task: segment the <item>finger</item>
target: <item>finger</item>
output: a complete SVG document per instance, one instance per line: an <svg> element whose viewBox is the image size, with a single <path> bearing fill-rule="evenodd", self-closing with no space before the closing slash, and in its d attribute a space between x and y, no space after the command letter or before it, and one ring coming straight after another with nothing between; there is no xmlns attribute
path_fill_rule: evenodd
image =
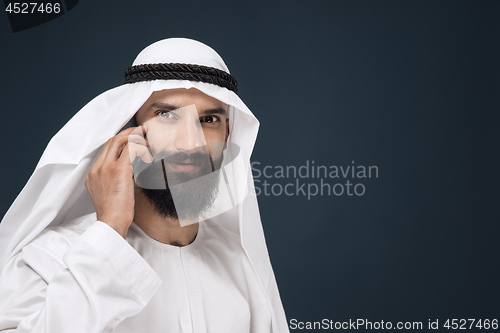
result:
<svg viewBox="0 0 500 333"><path fill-rule="evenodd" d="M109 139L106 143L102 149L100 154L98 158L94 164L94 166L99 167L103 164L106 159L106 157L108 154L110 148L113 144L117 144L114 141L115 136ZM137 127L132 127L126 129L122 131L117 135L125 136L133 132Z"/></svg>
<svg viewBox="0 0 500 333"><path fill-rule="evenodd" d="M146 147L150 147L150 145L148 141L144 137L137 135L130 134L128 138L128 142L132 142L133 143L142 145Z"/></svg>
<svg viewBox="0 0 500 333"><path fill-rule="evenodd" d="M128 143L132 143L138 145L151 148L151 144L149 142L145 137L147 134L148 128L146 124L144 124L138 127L137 127L129 134L128 139ZM141 150L134 151L134 145L130 145L128 149L131 149L130 159L131 163L132 163L136 156L140 156L142 160L146 163L150 163L153 159L149 150L145 149L139 148Z"/></svg>
<svg viewBox="0 0 500 333"><path fill-rule="evenodd" d="M142 131L137 127L131 127L122 131L111 139L109 146L107 148L106 155L104 159L103 163L112 163L118 160L123 150L124 146L128 143L128 139L131 133L134 133L134 131Z"/></svg>
<svg viewBox="0 0 500 333"><path fill-rule="evenodd" d="M137 127L130 127L118 133L117 136L127 136L129 135L135 131L137 131L141 126Z"/></svg>
<svg viewBox="0 0 500 333"><path fill-rule="evenodd" d="M109 147L107 149L106 155L104 159L103 164L108 164L116 162L122 153L123 149L128 142L128 136L124 135L115 135L110 141Z"/></svg>
<svg viewBox="0 0 500 333"><path fill-rule="evenodd" d="M151 147L151 144L144 137L149 129L145 124L138 127L132 127L121 132L116 136L114 138L107 151L106 160L110 162L116 161L121 155L126 144L129 142L142 145L144 147ZM152 162L152 157L149 151L141 150L141 154L134 154L131 161L137 156L141 156L142 160L148 163ZM123 141L126 137L127 142Z"/></svg>
<svg viewBox="0 0 500 333"><path fill-rule="evenodd" d="M119 136L136 135L140 136L145 137L146 134L148 130L148 128L146 124L141 125L136 127L131 127L124 130L117 134Z"/></svg>
<svg viewBox="0 0 500 333"><path fill-rule="evenodd" d="M129 136L129 142L131 141L135 143L139 143L144 145L148 147L151 147L151 145L147 139L147 136L148 128L146 124L144 124L140 126L135 128Z"/></svg>
<svg viewBox="0 0 500 333"><path fill-rule="evenodd" d="M122 153L117 162L119 164L131 166L131 162L136 158L134 157L140 156L146 163L150 163L153 159L148 150L143 146L139 146L137 145L133 148L129 149L128 145L134 145L133 143L131 144L127 143L127 144L124 148ZM145 151L141 151L141 149L145 149Z"/></svg>
<svg viewBox="0 0 500 333"><path fill-rule="evenodd" d="M128 149L128 152L130 163L132 163L136 157L140 157L145 163L150 163L154 160L150 152L147 147L133 143L130 142L125 146L124 151ZM123 156L123 151L122 153Z"/></svg>

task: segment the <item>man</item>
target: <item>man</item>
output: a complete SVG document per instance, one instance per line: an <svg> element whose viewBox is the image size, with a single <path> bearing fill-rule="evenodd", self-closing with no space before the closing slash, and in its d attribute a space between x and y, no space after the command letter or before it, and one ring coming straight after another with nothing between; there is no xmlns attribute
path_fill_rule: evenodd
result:
<svg viewBox="0 0 500 333"><path fill-rule="evenodd" d="M205 45L188 39L167 39L151 45L141 52L126 73L126 83L97 97L76 114L50 142L31 178L0 224L0 250L2 254L0 282L0 332L289 332L268 256L258 210L249 161L259 123L236 94L236 82L217 53Z"/></svg>

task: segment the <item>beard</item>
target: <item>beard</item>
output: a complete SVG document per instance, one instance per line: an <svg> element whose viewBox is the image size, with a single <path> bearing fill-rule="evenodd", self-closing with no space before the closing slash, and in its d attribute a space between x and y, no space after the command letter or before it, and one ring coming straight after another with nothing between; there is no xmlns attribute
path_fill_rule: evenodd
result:
<svg viewBox="0 0 500 333"><path fill-rule="evenodd" d="M150 164L146 164L139 159L133 164L142 164L139 168L143 170L136 176L136 183L140 189L159 215L165 218L172 218L178 220L194 220L211 207L218 194L218 186L220 178L220 169L223 159L222 153L219 158L213 161L205 145L204 149L192 153L184 152L171 153L163 152L153 155L154 161ZM196 171L190 172L173 171L166 168L167 163L181 163L188 160L196 167Z"/></svg>

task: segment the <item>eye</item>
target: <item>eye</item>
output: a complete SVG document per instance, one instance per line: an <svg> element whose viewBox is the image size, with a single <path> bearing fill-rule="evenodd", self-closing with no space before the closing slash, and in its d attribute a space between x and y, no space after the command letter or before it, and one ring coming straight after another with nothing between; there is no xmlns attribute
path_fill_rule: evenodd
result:
<svg viewBox="0 0 500 333"><path fill-rule="evenodd" d="M178 121L179 119L179 115L174 111L164 110L160 110L156 112L157 116L160 120L161 121L170 123L174 123Z"/></svg>
<svg viewBox="0 0 500 333"><path fill-rule="evenodd" d="M160 117L165 119L169 119L173 118L173 114L169 111L160 111L156 114Z"/></svg>
<svg viewBox="0 0 500 333"><path fill-rule="evenodd" d="M220 121L220 120L217 116L211 115L207 116L205 116L201 118L200 117L200 122L209 123L215 123Z"/></svg>

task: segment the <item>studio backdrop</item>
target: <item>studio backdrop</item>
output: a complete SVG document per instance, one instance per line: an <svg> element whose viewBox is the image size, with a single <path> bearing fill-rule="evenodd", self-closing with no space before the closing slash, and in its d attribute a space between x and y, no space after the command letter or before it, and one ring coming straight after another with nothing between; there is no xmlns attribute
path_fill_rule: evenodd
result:
<svg viewBox="0 0 500 333"><path fill-rule="evenodd" d="M5 0L5 12L0 15L0 40L2 145L0 211L3 217L31 175L50 138L93 97L124 82L124 70L131 65L138 52L155 41L171 37L189 37L209 45L221 55L238 81L238 94L260 121L259 136L251 159L254 182L270 257L291 331L318 331L353 328L364 329L389 328L453 330L452 323L477 331L494 330L494 321L499 319L500 201L500 3L496 1L297 1L293 2L153 1L110 1L85 0L52 2L24 9Z"/></svg>

